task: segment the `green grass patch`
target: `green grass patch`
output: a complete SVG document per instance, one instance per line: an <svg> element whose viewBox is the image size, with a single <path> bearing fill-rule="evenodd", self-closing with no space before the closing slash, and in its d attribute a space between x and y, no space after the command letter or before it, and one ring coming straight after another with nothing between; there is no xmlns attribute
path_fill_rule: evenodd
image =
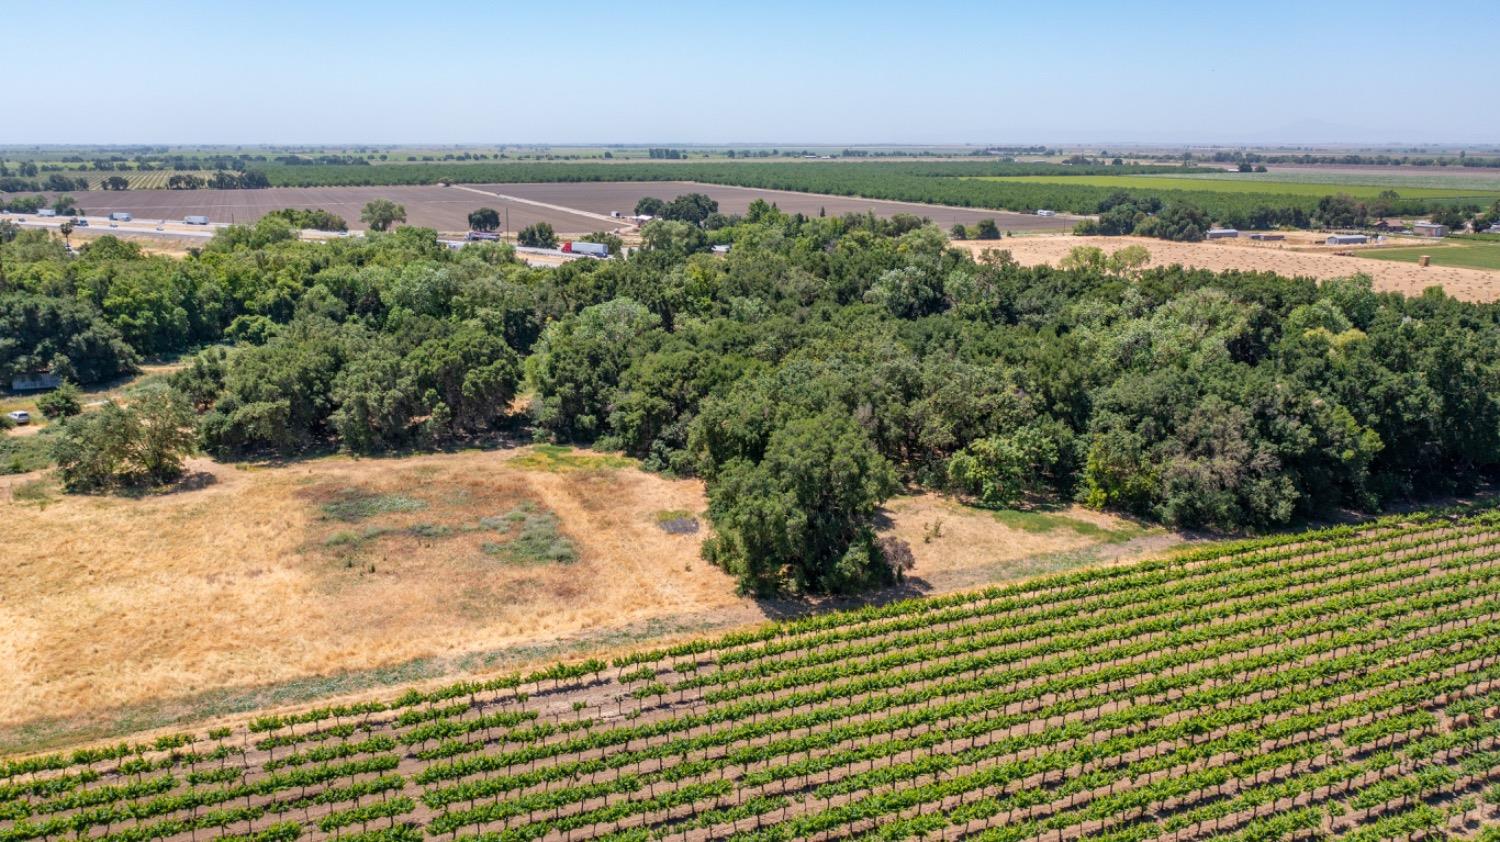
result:
<svg viewBox="0 0 1500 842"><path fill-rule="evenodd" d="M1408 187L1401 189L1387 186L1345 183L1320 183L1222 178L1191 178L1182 176L1145 174L1141 175L1015 176L981 177L977 180L1016 184L1042 184L1086 186L1132 190L1175 191L1212 191L1222 193L1262 194L1270 196L1319 197L1341 193L1364 199L1376 199L1382 191L1394 189L1404 199L1438 199L1471 198L1483 201L1492 201L1500 196L1500 189L1480 190L1462 187Z"/></svg>
<svg viewBox="0 0 1500 842"><path fill-rule="evenodd" d="M509 539L502 542L485 542L481 548L485 553L508 563L523 564L570 564L578 560L577 548L560 530L560 522L555 514L530 502L523 502L514 509L500 516L482 519L481 524L488 528L508 533Z"/></svg>
<svg viewBox="0 0 1500 842"><path fill-rule="evenodd" d="M563 446L543 444L534 446L531 452L513 459L511 463L524 469L563 473L582 470L611 470L635 466L635 460L615 454L605 454Z"/></svg>
<svg viewBox="0 0 1500 842"><path fill-rule="evenodd" d="M1126 541L1139 535L1144 531L1133 526L1109 529L1087 521L1052 512L1026 511L1006 509L992 512L993 517L1004 526L1035 534L1042 534L1060 530L1069 530L1081 536L1108 541Z"/></svg>
<svg viewBox="0 0 1500 842"><path fill-rule="evenodd" d="M387 494L376 494L356 489L347 489L338 493L335 499L325 504L321 507L325 516L332 519L353 523L384 514L413 511L425 508L426 504L422 501L401 495Z"/></svg>
<svg viewBox="0 0 1500 842"><path fill-rule="evenodd" d="M51 453L51 445L54 427L49 427L30 435L14 435L0 431L0 475L26 473L47 468L53 464Z"/></svg>
<svg viewBox="0 0 1500 842"><path fill-rule="evenodd" d="M1500 270L1500 242L1475 241L1460 244L1449 242L1421 247L1372 249L1360 251L1358 256L1401 262L1417 263L1422 255L1429 255L1433 266Z"/></svg>

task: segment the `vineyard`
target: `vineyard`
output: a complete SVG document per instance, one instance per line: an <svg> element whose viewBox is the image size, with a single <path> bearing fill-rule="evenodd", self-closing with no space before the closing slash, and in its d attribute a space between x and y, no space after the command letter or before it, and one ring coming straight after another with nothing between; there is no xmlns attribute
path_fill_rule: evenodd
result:
<svg viewBox="0 0 1500 842"><path fill-rule="evenodd" d="M320 709L144 743L0 762L0 841L91 839L381 840L728 839L749 842L800 839L1152 840L1413 839L1475 834L1498 815L1500 766L1500 512L1458 516L1418 515L1198 550L1137 564L1054 576L1019 585L822 615L614 659L575 663L371 703Z"/></svg>
<svg viewBox="0 0 1500 842"><path fill-rule="evenodd" d="M213 175L212 171L193 171L155 170L142 172L136 171L82 171L70 170L63 173L70 178L87 180L89 190L100 190L102 182L107 178L118 177L126 179L130 190L144 190L167 189L169 179L175 175L193 175L204 180Z"/></svg>

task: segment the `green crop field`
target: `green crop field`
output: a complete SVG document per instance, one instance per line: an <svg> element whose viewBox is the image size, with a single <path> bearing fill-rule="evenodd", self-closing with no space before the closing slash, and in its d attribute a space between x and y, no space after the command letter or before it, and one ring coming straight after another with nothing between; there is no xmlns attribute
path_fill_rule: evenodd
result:
<svg viewBox="0 0 1500 842"><path fill-rule="evenodd" d="M1500 789L1500 513L1409 515L1368 524L1200 549L1160 560L1046 577L1029 583L827 614L603 661L594 660L371 702L256 718L238 726L0 763L0 836L5 842L216 838L260 842L339 838L351 842L722 839L744 842L827 839L1149 842L1153 840L1442 839L1448 829L1483 817Z"/></svg>
<svg viewBox="0 0 1500 842"><path fill-rule="evenodd" d="M1394 190L1403 195L1410 189L1433 188L1462 191L1466 193L1500 191L1500 169L1478 171L1418 171L1411 173L1395 173L1381 170L1366 172L1362 171L1273 168L1268 173L1235 173L1225 172L1170 174L1161 177L1200 181L1254 181L1344 186L1349 185L1361 185Z"/></svg>
<svg viewBox="0 0 1500 842"><path fill-rule="evenodd" d="M1500 270L1500 242L1487 242L1479 241L1458 243L1450 239L1442 244L1408 248L1374 249L1360 252L1361 257L1415 263L1424 255L1430 256L1432 265L1437 266Z"/></svg>
<svg viewBox="0 0 1500 842"><path fill-rule="evenodd" d="M1205 179L1166 175L1096 175L1062 176L1039 175L986 177L981 180L1009 183L1080 185L1131 190L1190 191L1210 190L1215 192L1312 197L1343 193L1359 198L1372 199L1391 187L1343 182L1332 183L1221 178ZM1403 199L1453 199L1470 198L1486 202L1500 199L1500 183L1494 189L1480 190L1464 187L1405 187L1396 191Z"/></svg>

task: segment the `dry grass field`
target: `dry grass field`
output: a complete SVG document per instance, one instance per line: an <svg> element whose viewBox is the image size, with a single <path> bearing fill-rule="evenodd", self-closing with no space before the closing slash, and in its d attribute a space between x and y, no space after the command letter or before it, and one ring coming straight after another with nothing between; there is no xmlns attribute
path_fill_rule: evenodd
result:
<svg viewBox="0 0 1500 842"><path fill-rule="evenodd" d="M256 709L501 668L756 623L809 607L737 597L732 578L699 558L705 503L701 483L644 473L624 459L545 446L388 459L327 458L274 466L233 466L197 459L179 490L137 498L65 496L38 474L0 477L0 544L6 547L10 575L0 578L0 752L29 749ZM924 495L891 501L886 528L912 542L917 572L906 592L944 591L1155 550L1178 538L1091 513L992 513ZM697 531L670 533L663 520L699 520Z"/></svg>
<svg viewBox="0 0 1500 842"><path fill-rule="evenodd" d="M1111 252L1132 244L1141 245L1151 253L1151 266L1178 264L1217 271L1234 270L1275 272L1284 275L1325 279L1363 273L1373 278L1375 289L1414 295L1429 287L1439 286L1456 298L1479 302L1500 301L1500 272L1458 267L1423 267L1413 264L1341 254L1327 248L1304 248L1295 241L1281 249L1273 243L1259 245L1225 241L1182 243L1135 237L1082 237L1064 235L1016 238L999 241L971 241L956 244L978 253L982 248L1005 248L1024 265L1055 264L1077 246L1095 246Z"/></svg>

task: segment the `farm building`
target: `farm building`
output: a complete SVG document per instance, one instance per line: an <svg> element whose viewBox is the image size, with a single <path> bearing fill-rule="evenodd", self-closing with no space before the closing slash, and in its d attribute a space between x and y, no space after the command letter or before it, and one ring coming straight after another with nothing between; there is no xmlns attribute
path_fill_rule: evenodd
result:
<svg viewBox="0 0 1500 842"><path fill-rule="evenodd" d="M1328 236L1324 244L1333 245L1342 245L1363 244L1369 242L1369 236L1361 234L1337 234Z"/></svg>
<svg viewBox="0 0 1500 842"><path fill-rule="evenodd" d="M1420 236L1436 237L1440 238L1446 236L1448 232L1447 226L1426 221L1421 221L1412 224L1412 231Z"/></svg>
<svg viewBox="0 0 1500 842"><path fill-rule="evenodd" d="M1208 231L1206 235L1208 239L1238 238L1239 234L1238 229L1228 228L1213 228Z"/></svg>
<svg viewBox="0 0 1500 842"><path fill-rule="evenodd" d="M1286 239L1285 234L1277 233L1252 233L1248 235L1249 239L1259 241L1281 241Z"/></svg>
<svg viewBox="0 0 1500 842"><path fill-rule="evenodd" d="M1371 227L1376 230L1385 231L1403 231L1406 227L1405 223L1397 219L1382 219L1375 222Z"/></svg>
<svg viewBox="0 0 1500 842"><path fill-rule="evenodd" d="M15 375L11 379L11 390L17 392L55 389L61 385L61 378L53 373L43 371Z"/></svg>

